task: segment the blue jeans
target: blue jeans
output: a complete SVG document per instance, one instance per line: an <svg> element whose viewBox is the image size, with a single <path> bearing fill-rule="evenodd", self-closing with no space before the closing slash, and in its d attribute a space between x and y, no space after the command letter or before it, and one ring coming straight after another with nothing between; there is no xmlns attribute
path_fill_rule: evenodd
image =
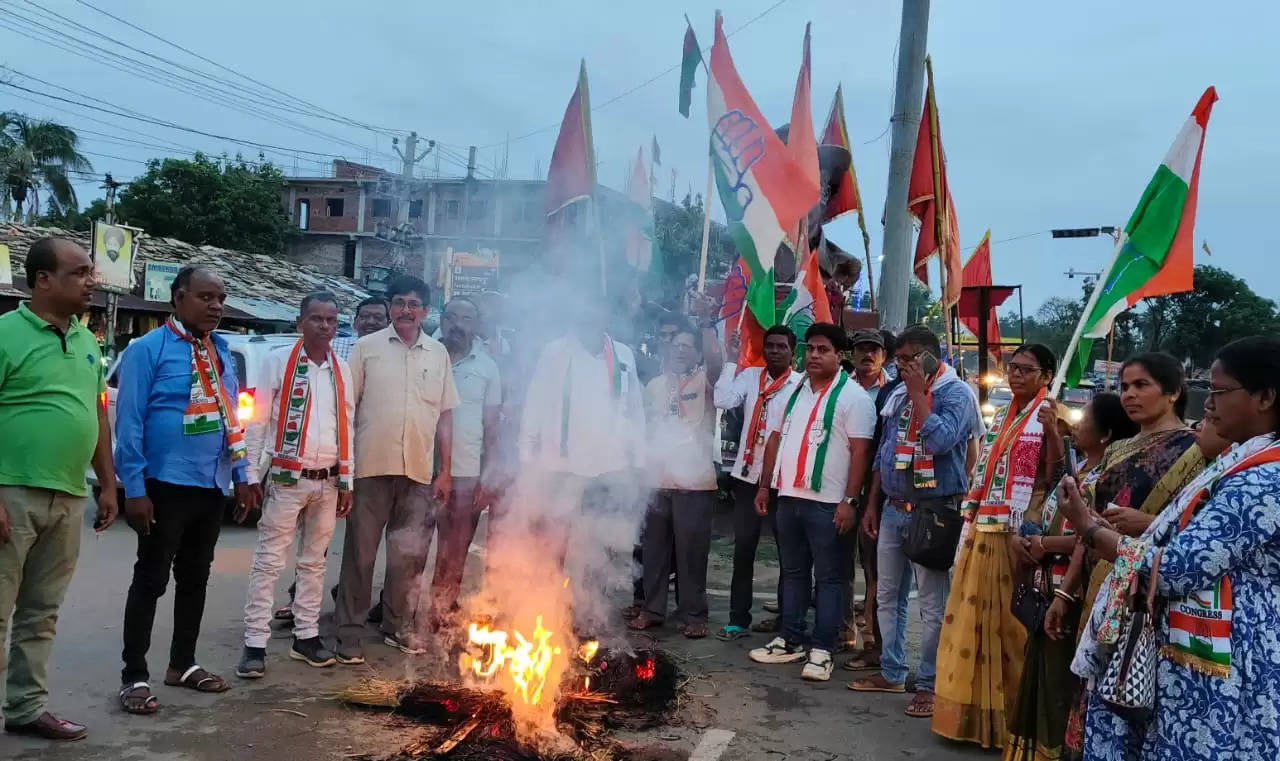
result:
<svg viewBox="0 0 1280 761"><path fill-rule="evenodd" d="M779 496L777 505L776 522L782 572L781 635L789 644L808 644L805 621L811 598L811 579L816 580L817 600L812 647L834 652L843 616L846 588L842 570L847 560L848 544L838 533L834 524L835 505L796 498Z"/></svg>
<svg viewBox="0 0 1280 761"><path fill-rule="evenodd" d="M878 618L882 635L881 669L883 677L892 684L903 684L909 671L906 662L906 638L908 618L908 604L913 578L919 590L919 606L924 628L921 646L921 660L917 673L918 690L933 691L935 682L937 648L950 585L950 571L936 571L911 563L903 553L911 515L892 502L886 502L882 509L877 556L879 574L877 588ZM956 503L955 498L945 498L947 502Z"/></svg>

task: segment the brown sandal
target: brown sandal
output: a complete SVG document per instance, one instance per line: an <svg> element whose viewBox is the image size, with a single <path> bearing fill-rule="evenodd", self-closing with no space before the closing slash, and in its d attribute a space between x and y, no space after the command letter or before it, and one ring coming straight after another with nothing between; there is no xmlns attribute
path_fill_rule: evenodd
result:
<svg viewBox="0 0 1280 761"><path fill-rule="evenodd" d="M137 715L148 715L156 713L159 709L158 698L152 694L149 684L145 680L128 684L123 684L118 693L119 704L125 712Z"/></svg>
<svg viewBox="0 0 1280 761"><path fill-rule="evenodd" d="M842 668L849 671L861 671L871 669L878 669L881 664L880 660L881 656L879 649L864 648L853 655L842 664Z"/></svg>
<svg viewBox="0 0 1280 761"><path fill-rule="evenodd" d="M212 674L198 665L193 665L184 672L178 680L170 680L167 675L163 683L168 686L182 687L205 693L222 693L230 690L230 685L222 677Z"/></svg>
<svg viewBox="0 0 1280 761"><path fill-rule="evenodd" d="M708 633L706 622L692 622L686 624L682 630L683 636L688 639L701 639L706 637Z"/></svg>
<svg viewBox="0 0 1280 761"><path fill-rule="evenodd" d="M935 697L933 692L921 690L916 693L904 711L907 716L915 718L929 718L933 716L934 712L934 705Z"/></svg>
<svg viewBox="0 0 1280 761"><path fill-rule="evenodd" d="M759 633L775 633L779 630L778 618L773 617L761 620L751 625L751 631Z"/></svg>
<svg viewBox="0 0 1280 761"><path fill-rule="evenodd" d="M905 684L895 684L891 683L881 674L878 673L870 677L863 679L856 680L848 685L848 689L859 692L866 692L900 694L905 693Z"/></svg>

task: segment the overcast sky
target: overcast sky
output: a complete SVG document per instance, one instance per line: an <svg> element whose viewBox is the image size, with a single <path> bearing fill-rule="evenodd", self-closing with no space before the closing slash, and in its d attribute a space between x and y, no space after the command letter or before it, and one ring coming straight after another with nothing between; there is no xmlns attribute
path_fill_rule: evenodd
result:
<svg viewBox="0 0 1280 761"><path fill-rule="evenodd" d="M1280 25L1280 8L1265 2L1205 3L1176 1L1038 3L1010 0L934 0L929 39L936 75L941 122L963 245L967 251L991 228L995 281L1024 285L1028 313L1052 294L1078 295L1080 283L1063 273L1100 270L1111 254L1110 238L1052 241L1049 228L1123 224L1203 87L1214 83L1221 97L1208 128L1196 236L1214 251L1196 259L1231 270L1268 298L1280 299L1280 280L1271 262L1280 245L1271 179L1280 173L1273 29ZM705 77L700 71L690 120L676 113L678 72L669 73L605 106L606 102L678 64L687 11L704 46L711 43L715 3L695 0L605 4L590 0L527 2L376 2L224 0L217 4L136 0L88 0L147 31L350 119L381 128L410 130L448 145L440 158L441 174L460 174L468 145L480 145L481 175L492 173L510 136L510 176L526 179L546 170L559 121L576 79L579 57L588 61L600 181L618 188L638 148L656 134L662 149L658 191L679 196L705 186ZM821 128L837 83L843 81L848 122L875 255L880 253L880 215L884 199L900 3L875 0L784 0L720 0L730 31L769 11L729 40L742 79L774 126L788 120L805 21L813 21L813 120ZM72 0L10 0L0 4L0 65L174 123L217 134L392 166L389 136L308 116L289 116L329 138L193 97L190 87L164 87L41 42L14 13L134 57L142 56L45 15L50 10L121 42L202 70L212 67ZM235 153L236 145L1 89L0 105L112 136L81 134L96 171L132 178L160 150L119 139ZM269 154L289 172L314 173L326 156ZM828 236L852 250L860 237L849 217L832 224ZM4 71L16 84L78 100L82 97ZM100 194L89 184L79 187L83 204ZM75 43L41 30L65 48Z"/></svg>

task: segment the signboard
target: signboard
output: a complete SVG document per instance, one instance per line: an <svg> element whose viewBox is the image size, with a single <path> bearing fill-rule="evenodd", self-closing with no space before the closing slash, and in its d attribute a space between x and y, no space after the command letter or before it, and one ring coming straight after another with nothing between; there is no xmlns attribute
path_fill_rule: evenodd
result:
<svg viewBox="0 0 1280 761"><path fill-rule="evenodd" d="M144 291L143 296L145 300L166 303L170 301L171 293L171 284L176 277L182 265L174 262L163 262L149 261L144 263Z"/></svg>
<svg viewBox="0 0 1280 761"><path fill-rule="evenodd" d="M1108 361L1099 359L1094 361L1093 369L1095 373L1108 377L1118 378L1123 363L1119 361Z"/></svg>
<svg viewBox="0 0 1280 761"><path fill-rule="evenodd" d="M0 244L0 287L11 288L13 283L13 280L9 248L7 244Z"/></svg>
<svg viewBox="0 0 1280 761"><path fill-rule="evenodd" d="M475 297L486 291L496 291L499 271L499 262L497 254L470 254L450 251L446 288L446 297L466 296Z"/></svg>
<svg viewBox="0 0 1280 761"><path fill-rule="evenodd" d="M127 292L133 288L133 264L135 249L135 229L101 222L94 222L93 229L92 253L95 266L95 276L99 287Z"/></svg>

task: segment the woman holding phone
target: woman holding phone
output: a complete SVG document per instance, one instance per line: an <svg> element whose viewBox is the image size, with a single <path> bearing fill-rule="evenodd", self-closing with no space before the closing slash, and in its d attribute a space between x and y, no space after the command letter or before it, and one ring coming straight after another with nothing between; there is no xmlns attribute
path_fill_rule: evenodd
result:
<svg viewBox="0 0 1280 761"><path fill-rule="evenodd" d="M1107 448L1090 504L1104 519L1127 536L1137 537L1181 489L1205 467L1204 453L1196 446L1196 434L1182 420L1186 405L1184 368L1176 358L1164 353L1146 353L1129 358L1122 366L1120 376L1121 400L1126 414L1140 428L1137 434ZM1075 553L1066 575L1074 582L1064 590L1079 599L1086 616L1113 564L1083 551ZM1073 761L1082 757L1086 691L1081 684L1073 701L1063 748L1063 759Z"/></svg>
<svg viewBox="0 0 1280 761"><path fill-rule="evenodd" d="M1077 596L1068 591L1079 587L1079 580L1068 575L1070 560L1078 544L1073 527L1059 508L1057 491L1051 489L1045 500L1041 516L1030 539L1030 553L1047 577L1053 598L1042 629L1028 634L1021 681L1010 723L1010 739L1004 754L1004 761L1034 761L1038 759L1055 759L1060 756L1077 680L1069 669L1077 640L1067 628L1079 617L1080 605ZM1135 435L1139 427L1128 418L1117 393L1101 392L1092 397L1072 431L1072 444L1081 455L1080 459L1068 448L1068 473L1077 479L1083 491L1091 492L1102 472L1101 465L1107 446ZM1047 436L1056 435L1048 406L1040 411Z"/></svg>
<svg viewBox="0 0 1280 761"><path fill-rule="evenodd" d="M984 747L1003 747L1008 739L1008 723L1017 696L1027 632L1011 611L1015 564L1033 566L1029 540L1019 534L1023 520L1038 520L1046 488L1057 483L1065 459L1062 439L1056 429L1056 405L1046 395L1057 368L1055 355L1044 345L1026 343L1015 351L1005 366L1013 401L998 411L985 438L976 473L962 507L966 519L939 641L933 732L948 738L976 743Z"/></svg>

